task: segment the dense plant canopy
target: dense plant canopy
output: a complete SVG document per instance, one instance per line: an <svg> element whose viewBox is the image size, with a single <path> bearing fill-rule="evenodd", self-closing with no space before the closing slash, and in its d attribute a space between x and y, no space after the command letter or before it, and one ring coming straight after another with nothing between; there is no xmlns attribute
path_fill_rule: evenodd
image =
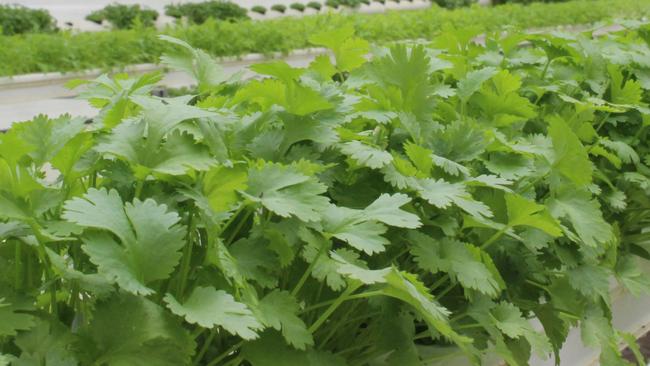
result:
<svg viewBox="0 0 650 366"><path fill-rule="evenodd" d="M140 26L149 27L153 26L159 15L157 11L135 4L130 5L114 3L106 6L103 8L92 12L86 16L86 20L88 20L100 24L104 21L109 22L114 29L130 29L140 25Z"/></svg>
<svg viewBox="0 0 650 366"><path fill-rule="evenodd" d="M27 33L42 32L46 33L53 32L57 30L56 22L52 16L46 10L36 9L32 9L18 5L6 5L0 4L0 35L13 35Z"/></svg>
<svg viewBox="0 0 650 366"><path fill-rule="evenodd" d="M465 357L476 364L485 354L496 354L512 365L526 365L531 353L556 357L570 326L581 326L584 344L601 349L603 365L623 365L617 344L633 339L611 327L608 283L611 276L636 295L648 291L650 284L638 260L650 257L650 164L648 92L650 88L648 26L630 22L628 31L598 39L572 34L488 36L485 47L473 43L474 32L446 32L427 45L412 43L375 49L372 61L365 60L370 47L347 26L311 37L312 44L330 48L333 56L320 55L306 68L293 68L280 60L251 67L261 78L246 81L226 76L209 55L177 39L164 37L178 48L162 62L196 76L198 94L165 99L149 96L160 75L102 77L86 84L82 95L100 110L90 123L66 116L16 123L0 140L0 364L16 359L16 365L368 365L445 365L452 357ZM534 328L531 318L538 319L543 329Z"/></svg>

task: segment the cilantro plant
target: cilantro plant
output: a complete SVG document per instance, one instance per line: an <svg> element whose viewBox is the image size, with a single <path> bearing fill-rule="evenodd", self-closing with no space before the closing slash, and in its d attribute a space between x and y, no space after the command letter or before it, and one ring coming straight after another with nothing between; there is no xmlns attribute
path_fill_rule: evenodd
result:
<svg viewBox="0 0 650 366"><path fill-rule="evenodd" d="M250 67L260 78L227 77L208 54L174 38L163 37L177 48L161 60L168 66L196 77L197 94L166 98L150 96L161 75L101 77L84 85L83 97L100 110L91 122L66 116L16 123L0 140L0 364L31 365L330 365L446 365L457 357L478 365L484 357L496 355L511 365L526 365L532 353L557 359L570 327L581 327L584 343L601 351L602 365L625 365L617 346L634 338L611 327L609 282L613 278L635 295L649 291L650 283L639 262L650 257L650 150L648 144L649 26L629 23L626 31L596 40L587 34L526 35L513 32L488 38L485 47L473 43L474 34L464 30L443 34L430 44L402 44L376 49L368 62L369 44L346 27L311 37L312 44L332 50L301 69L278 60Z"/></svg>

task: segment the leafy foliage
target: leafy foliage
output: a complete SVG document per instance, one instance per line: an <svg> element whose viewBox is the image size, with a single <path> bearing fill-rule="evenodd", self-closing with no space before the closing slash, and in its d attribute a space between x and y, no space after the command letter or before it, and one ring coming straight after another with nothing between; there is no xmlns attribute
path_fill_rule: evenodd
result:
<svg viewBox="0 0 650 366"><path fill-rule="evenodd" d="M209 19L224 21L235 21L244 19L248 19L247 13L246 9L233 2L221 0L212 0L200 2L189 2L177 4L168 4L165 8L165 14L172 17L177 18L185 17L191 24L203 24ZM262 14L267 10L262 7L263 10ZM257 11L262 10L258 8Z"/></svg>
<svg viewBox="0 0 650 366"><path fill-rule="evenodd" d="M87 20L100 24L105 20L111 24L116 29L130 29L139 24L146 27L152 27L158 17L158 12L152 9L142 8L138 4L128 5L114 3L116 4L110 4L99 10L94 11L86 16Z"/></svg>
<svg viewBox="0 0 650 366"><path fill-rule="evenodd" d="M127 65L157 62L162 54L169 53L172 47L157 38L160 33L181 39L213 56L236 56L251 53L270 54L276 52L285 52L310 47L309 37L321 31L352 27L365 40L380 43L412 39L430 39L448 27L476 30L476 34L513 28L538 28L596 23L614 18L627 18L642 19L650 14L650 0L573 0L566 3L541 4L535 3L527 5L509 4L493 7L466 7L448 10L434 7L418 10L369 14L346 12L331 14L320 14L308 17L281 17L260 22L207 20L199 25L181 23L158 31L152 28L119 30L108 32L88 32L49 34L28 34L0 38L0 75L5 76L27 73L95 69L110 69Z"/></svg>
<svg viewBox="0 0 650 366"><path fill-rule="evenodd" d="M54 18L50 15L48 11L41 9L33 9L18 5L8 5L0 4L0 30L2 35L11 35L29 33L49 33L57 30L56 22Z"/></svg>
<svg viewBox="0 0 650 366"><path fill-rule="evenodd" d="M314 44L331 48L333 57L320 57L303 69L275 61L250 67L261 77L250 80L227 78L208 54L170 37L163 38L177 50L162 59L167 66L195 76L199 94L159 99L148 94L161 75L102 77L84 84L83 96L100 110L91 124L65 116L18 123L0 137L0 335L1 363L72 365L396 365L445 364L448 357L465 357L477 365L485 354L495 354L511 365L526 365L532 354L557 357L571 327L581 327L584 344L601 350L601 364L625 364L616 345L631 338L611 327L609 281L614 278L635 295L650 291L642 260L650 259L650 161L647 70L642 61L649 57L648 25L634 22L624 31L599 40L588 34L525 35L514 33L490 37L485 48L470 42L472 34L458 31L440 36L433 45L403 44L377 49L366 59L369 46L347 26L311 37Z"/></svg>

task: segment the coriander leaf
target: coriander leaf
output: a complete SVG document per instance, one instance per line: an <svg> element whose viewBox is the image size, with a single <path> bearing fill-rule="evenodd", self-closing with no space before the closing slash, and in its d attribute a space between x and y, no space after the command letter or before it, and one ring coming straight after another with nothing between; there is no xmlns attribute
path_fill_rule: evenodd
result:
<svg viewBox="0 0 650 366"><path fill-rule="evenodd" d="M68 328L56 320L45 320L39 319L34 327L27 332L23 332L16 338L15 343L22 351L20 357L12 364L16 366L41 365L56 366L78 366L78 361L75 356L74 345L75 338Z"/></svg>
<svg viewBox="0 0 650 366"><path fill-rule="evenodd" d="M298 349L304 350L308 346L314 346L313 336L309 333L305 324L297 315L300 309L297 300L288 292L279 290L275 290L263 298L258 305L259 312L261 313L264 324L282 332L282 334L286 341Z"/></svg>
<svg viewBox="0 0 650 366"><path fill-rule="evenodd" d="M315 179L302 173L294 166L285 166L273 163L261 163L249 169L249 177L248 188L245 192L248 198L255 202L259 202L268 209L280 216L287 217L293 215L303 221L316 221L320 218L320 214L329 204L328 198L320 195L326 191L326 186Z"/></svg>
<svg viewBox="0 0 650 366"><path fill-rule="evenodd" d="M252 342L247 342L242 349L242 354L247 361L253 366L287 366L291 365L312 366L346 366L346 362L340 357L326 351L322 351L311 349L303 351L294 349L287 346L280 336L275 332L266 332L261 338Z"/></svg>
<svg viewBox="0 0 650 366"><path fill-rule="evenodd" d="M244 191L247 187L247 182L248 178L246 170L240 166L230 168L223 166L218 166L206 172L203 182L203 192L207 198L210 206L215 212L221 212L228 211L234 204L238 202L238 191Z"/></svg>
<svg viewBox="0 0 650 366"><path fill-rule="evenodd" d="M514 305L506 302L501 302L496 307L491 310L491 314L495 321L495 325L507 336L513 338L517 338L525 334L530 329L530 325L522 316L520 309Z"/></svg>
<svg viewBox="0 0 650 366"><path fill-rule="evenodd" d="M452 203L459 207L472 216L483 217L491 217L492 213L489 207L479 201L474 200L472 196L467 192L463 184L459 183L450 183L441 179L437 180L429 179L420 179L415 187L422 198L426 200L431 204L442 209L448 208Z"/></svg>
<svg viewBox="0 0 650 366"><path fill-rule="evenodd" d="M562 229L555 219L550 215L545 206L536 203L521 196L514 194L506 194L505 198L508 215L508 226L512 227L521 226L527 226L539 229L554 237L558 237L562 235Z"/></svg>
<svg viewBox="0 0 650 366"><path fill-rule="evenodd" d="M568 189L561 192L550 200L547 204L552 215L559 220L565 218L570 222L581 241L588 246L595 247L606 244L613 238L613 234L611 226L604 220L598 202L592 198L588 191L580 190L572 190Z"/></svg>
<svg viewBox="0 0 650 366"><path fill-rule="evenodd" d="M107 364L115 366L146 366L154 364L162 366L174 366L189 363L195 347L193 339L172 315L159 306L145 298L122 293L113 295L112 297L97 304L89 323L80 330L79 334L81 354L80 361L84 364Z"/></svg>
<svg viewBox="0 0 650 366"><path fill-rule="evenodd" d="M338 267L337 271L346 277L360 281L365 284L385 283L386 281L385 277L391 270L391 268L387 268L378 270L370 270L349 262L344 258L333 252L331 254L332 259L336 262Z"/></svg>
<svg viewBox="0 0 650 366"><path fill-rule="evenodd" d="M458 83L457 90L457 94L461 101L465 102L476 92L480 89L483 83L495 75L499 71L492 67L487 67L485 68L467 73L463 79Z"/></svg>
<svg viewBox="0 0 650 366"><path fill-rule="evenodd" d="M501 291L501 285L494 277L491 272L482 261L480 249L468 244L453 239L447 238L440 240L436 240L423 234L413 232L408 235L412 245L411 251L416 261L420 267L434 274L441 271L448 273L459 281L464 287L471 288L491 296L495 296ZM473 252L478 249L477 256Z"/></svg>
<svg viewBox="0 0 650 366"><path fill-rule="evenodd" d="M324 46L330 48L333 52L336 59L336 67L341 71L351 71L366 63L365 55L369 52L369 43L362 39L354 37L354 29L348 25L342 27L318 33L310 37L309 40L312 44Z"/></svg>
<svg viewBox="0 0 650 366"><path fill-rule="evenodd" d="M230 333L242 337L243 339L250 340L258 337L256 331L262 328L261 324L258 321L247 306L238 302L229 294L222 290L217 290L213 287L206 287L196 286L187 300L181 304L170 294L165 295L164 300L170 310L175 314L183 317L190 323L197 324L202 327L207 328L212 328L216 326L222 327Z"/></svg>
<svg viewBox="0 0 650 366"><path fill-rule="evenodd" d="M84 243L83 249L90 257L91 261L98 266L99 272L126 290L135 294L150 294L154 291L146 286L150 282L167 278L177 264L181 255L179 251L185 244L185 233L182 226L177 223L181 220L176 213L168 212L166 205L159 205L151 199L124 204L116 191L90 189L83 198L75 198L65 203L63 216L65 219L81 226L106 230L116 235L120 239L118 243L106 232L90 232L83 237Z"/></svg>
<svg viewBox="0 0 650 366"><path fill-rule="evenodd" d="M605 268L593 265L585 264L575 268L569 269L567 273L567 277L571 286L585 296L596 301L599 297L607 301L609 298L609 279L610 273Z"/></svg>
<svg viewBox="0 0 650 366"><path fill-rule="evenodd" d="M35 317L27 312L35 310L33 303L30 299L11 294L4 291L0 293L0 336L15 336L19 330L29 330L35 323Z"/></svg>
<svg viewBox="0 0 650 366"><path fill-rule="evenodd" d="M650 293L650 279L648 275L639 264L637 258L628 255L626 256L619 257L615 269L615 275L619 282L634 296L638 296Z"/></svg>
<svg viewBox="0 0 650 366"><path fill-rule="evenodd" d="M588 156L587 151L571 128L560 117L554 116L549 119L548 133L553 142L553 147L555 154L553 164L553 169L573 182L577 185L582 186L588 185L592 179L592 164Z"/></svg>
<svg viewBox="0 0 650 366"><path fill-rule="evenodd" d="M65 144L83 130L84 126L84 118L78 118L73 119L68 115L64 115L56 119L50 119L43 115L38 115L32 121L14 124L12 126L23 140L35 148L29 154L32 159L39 165L46 163L51 159L62 149Z"/></svg>
<svg viewBox="0 0 650 366"><path fill-rule="evenodd" d="M364 209L364 215L367 219L379 221L387 225L412 229L420 227L421 224L418 216L400 209L400 207L410 202L411 200L407 195L398 193L393 195L383 194L372 203Z"/></svg>
<svg viewBox="0 0 650 366"><path fill-rule="evenodd" d="M359 164L374 169L379 169L389 164L392 160L392 155L388 152L382 149L381 149L367 145L359 141L355 140L355 141L348 142L341 145L341 151L350 157Z"/></svg>

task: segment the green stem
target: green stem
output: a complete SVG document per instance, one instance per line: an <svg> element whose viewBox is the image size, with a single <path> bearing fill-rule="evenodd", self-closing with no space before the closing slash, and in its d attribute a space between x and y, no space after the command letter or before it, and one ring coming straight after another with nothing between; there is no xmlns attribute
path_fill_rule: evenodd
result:
<svg viewBox="0 0 650 366"><path fill-rule="evenodd" d="M176 295L179 300L182 298L185 289L190 267L193 248L193 243L192 234L194 230L193 214L190 212L188 220L187 244L183 252L183 255L180 275L181 275Z"/></svg>
<svg viewBox="0 0 650 366"><path fill-rule="evenodd" d="M227 363L226 362L225 366L235 366L240 365L244 358L242 355L238 355L238 356ZM214 366L210 364L206 366Z"/></svg>
<svg viewBox="0 0 650 366"><path fill-rule="evenodd" d="M484 250L486 249L500 238L506 231L510 229L510 226L507 225L495 233L479 247ZM446 295L458 285L458 283L452 283L436 296L440 299Z"/></svg>
<svg viewBox="0 0 650 366"><path fill-rule="evenodd" d="M207 351L214 338L215 337L217 332L217 328L215 326L210 332L208 336L204 342L203 345L200 350L197 354L194 360L193 365L198 365Z"/></svg>
<svg viewBox="0 0 650 366"><path fill-rule="evenodd" d="M314 334L315 331L318 330L334 311L345 301L349 299L354 291L360 287L360 285L348 285L347 289L334 301L316 321L312 324L308 330L310 333Z"/></svg>
<svg viewBox="0 0 650 366"><path fill-rule="evenodd" d="M455 328L458 329L466 329L479 328L483 327L483 325L476 323L472 323L470 324L459 325Z"/></svg>
<svg viewBox="0 0 650 366"><path fill-rule="evenodd" d="M244 344L244 341L240 341L234 345L229 348L224 352L208 363L206 366L213 366L220 362L229 356L238 349Z"/></svg>
<svg viewBox="0 0 650 366"><path fill-rule="evenodd" d="M22 287L23 272L22 269L22 243L18 241L15 241L15 286L16 290L20 291Z"/></svg>
<svg viewBox="0 0 650 366"><path fill-rule="evenodd" d="M545 80L546 74L552 61L552 59L548 59L542 72L541 77L542 81L544 78Z"/></svg>
<svg viewBox="0 0 650 366"><path fill-rule="evenodd" d="M237 224L233 231L225 243L227 245L229 245L235 238L245 223L248 219L248 217L252 214L253 210L251 210L246 212L246 213Z"/></svg>
<svg viewBox="0 0 650 366"><path fill-rule="evenodd" d="M295 297L299 292L309 277L318 260L324 251L325 245L323 245L319 250L319 251L316 256L309 265L302 275L298 282L295 286L291 292L291 295Z"/></svg>
<svg viewBox="0 0 650 366"><path fill-rule="evenodd" d="M57 290L56 288L55 277L45 249L46 238L41 233L40 227L35 220L31 220L29 224L38 242L37 252L39 259L43 264L46 282L50 284L50 310L53 315L58 316L58 307L56 295Z"/></svg>
<svg viewBox="0 0 650 366"><path fill-rule="evenodd" d="M144 184L144 179L142 180L138 180L136 186L134 197L140 199Z"/></svg>
<svg viewBox="0 0 650 366"><path fill-rule="evenodd" d="M510 226L505 225L502 229L501 229L494 234L485 242L479 247L484 250L488 248L488 247L499 239L506 231L510 229Z"/></svg>
<svg viewBox="0 0 650 366"><path fill-rule="evenodd" d="M598 132L604 125L607 120L611 114L611 112L607 112L600 122L596 129L596 132Z"/></svg>
<svg viewBox="0 0 650 366"><path fill-rule="evenodd" d="M548 288L545 286L535 281L528 279L526 279L525 282L541 289L548 292Z"/></svg>
<svg viewBox="0 0 650 366"><path fill-rule="evenodd" d="M441 285L450 279L450 275L446 274L430 286L430 291L433 291L440 287Z"/></svg>
<svg viewBox="0 0 650 366"><path fill-rule="evenodd" d="M318 349L323 349L334 335L335 335L337 330L342 326L347 323L347 319L350 315L357 307L359 303L353 303L338 320L329 330L326 335L319 343Z"/></svg>
<svg viewBox="0 0 650 366"><path fill-rule="evenodd" d="M369 291L353 295L348 296L345 300L350 300L366 298L370 297L375 296L383 295L383 292L379 290L375 291ZM336 302L339 298L334 299L318 303L304 309L299 313L306 313L332 304Z"/></svg>

